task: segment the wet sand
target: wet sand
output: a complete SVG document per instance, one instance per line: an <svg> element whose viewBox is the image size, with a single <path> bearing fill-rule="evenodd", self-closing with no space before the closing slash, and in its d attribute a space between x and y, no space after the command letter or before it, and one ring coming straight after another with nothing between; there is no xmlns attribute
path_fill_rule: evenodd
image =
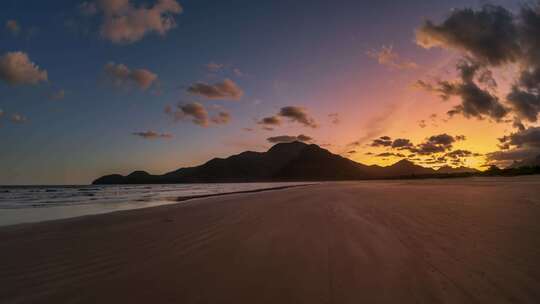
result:
<svg viewBox="0 0 540 304"><path fill-rule="evenodd" d="M178 204L33 224L0 227L0 303L347 303L540 303L540 177L518 177L513 178L481 178L437 180L349 182L324 184L255 193L245 193L185 201Z"/></svg>

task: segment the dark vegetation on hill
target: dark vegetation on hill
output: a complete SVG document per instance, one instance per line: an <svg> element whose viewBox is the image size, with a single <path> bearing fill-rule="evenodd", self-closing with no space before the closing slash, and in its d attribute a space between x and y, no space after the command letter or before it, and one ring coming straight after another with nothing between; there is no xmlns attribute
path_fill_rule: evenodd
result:
<svg viewBox="0 0 540 304"><path fill-rule="evenodd" d="M291 181L353 180L368 179L430 178L437 177L441 178L454 177L535 174L540 173L540 167L524 167L505 169L491 168L484 172L464 167L455 168L449 167L443 167L438 170L423 167L406 160L401 160L390 166L384 167L374 165L368 166L332 153L314 144L307 144L298 142L276 144L266 152L256 152L248 151L225 158L215 158L199 166L183 168L161 175L152 175L144 171L136 171L126 176L116 174L104 176L95 180L92 184L146 184L169 183L203 183L226 182Z"/></svg>

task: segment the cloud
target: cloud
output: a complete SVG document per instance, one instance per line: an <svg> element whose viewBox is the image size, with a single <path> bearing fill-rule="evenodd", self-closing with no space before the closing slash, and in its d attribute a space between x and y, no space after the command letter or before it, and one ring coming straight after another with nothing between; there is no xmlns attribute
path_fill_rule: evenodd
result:
<svg viewBox="0 0 540 304"><path fill-rule="evenodd" d="M191 119L193 123L204 127L208 126L209 122L209 115L207 111L202 104L196 102L192 103L188 103L183 105L179 105L180 112L175 112L182 116L176 116L181 118L188 117Z"/></svg>
<svg viewBox="0 0 540 304"><path fill-rule="evenodd" d="M306 135L302 134L296 136L283 135L279 136L271 137L267 138L267 141L271 143L285 143L297 141L304 142L308 142L312 141L312 138Z"/></svg>
<svg viewBox="0 0 540 304"><path fill-rule="evenodd" d="M282 121L281 120L278 116L268 116L270 117L265 117L258 121L257 124L269 126L277 126L281 125Z"/></svg>
<svg viewBox="0 0 540 304"><path fill-rule="evenodd" d="M14 123L24 123L28 121L27 117L24 116L20 114L16 113L15 113L11 115L11 121Z"/></svg>
<svg viewBox="0 0 540 304"><path fill-rule="evenodd" d="M439 47L464 51L484 63L495 65L514 61L520 54L520 47L517 40L518 32L512 14L503 7L490 5L484 5L481 10L477 11L470 9L454 9L448 18L438 25L428 19L416 32L416 40L417 44L425 48Z"/></svg>
<svg viewBox="0 0 540 304"><path fill-rule="evenodd" d="M445 156L453 159L457 159L471 157L481 156L480 154L476 153L474 153L468 150L459 149L446 153Z"/></svg>
<svg viewBox="0 0 540 304"><path fill-rule="evenodd" d="M428 137L424 142L417 145L418 146L407 148L412 152L422 155L426 155L445 152L452 149L453 145L457 140L456 138L450 135L445 133L441 134Z"/></svg>
<svg viewBox="0 0 540 304"><path fill-rule="evenodd" d="M505 136L499 139L501 143L506 144L510 146L514 146L518 148L527 147L531 147L540 148L540 127L530 127L524 130L513 133L508 136Z"/></svg>
<svg viewBox="0 0 540 304"><path fill-rule="evenodd" d="M8 30L12 35L16 36L21 32L21 28L19 24L16 20L7 20L5 26L6 30Z"/></svg>
<svg viewBox="0 0 540 304"><path fill-rule="evenodd" d="M392 141L390 137L386 136L381 136L380 138L374 139L370 145L372 147L388 147L392 146Z"/></svg>
<svg viewBox="0 0 540 304"><path fill-rule="evenodd" d="M374 156L378 157L394 157L405 158L406 156L400 153L386 152L382 152L384 153L380 153Z"/></svg>
<svg viewBox="0 0 540 304"><path fill-rule="evenodd" d="M394 51L392 46L382 46L380 50L372 50L367 52L367 55L372 58L377 60L379 64L398 69L414 69L419 67L415 62L408 60L401 59L399 55Z"/></svg>
<svg viewBox="0 0 540 304"><path fill-rule="evenodd" d="M195 102L191 102L193 103L178 104L175 110L172 106L166 106L165 113L170 116L176 121L182 121L189 120L195 124L203 127L207 127L211 124L226 124L230 122L231 116L226 110L222 109L219 112L212 116L211 117L207 110L201 103Z"/></svg>
<svg viewBox="0 0 540 304"><path fill-rule="evenodd" d="M528 120L530 122L536 122L538 114L540 111L540 95L530 92L524 90L520 90L517 86L514 86L510 92L507 97L508 101L512 106L518 117Z"/></svg>
<svg viewBox="0 0 540 304"><path fill-rule="evenodd" d="M129 87L134 85L142 90L146 90L154 84L158 78L156 74L146 69L136 69L132 70L123 64L115 64L114 62L110 62L105 65L104 70L106 75L113 85L120 87Z"/></svg>
<svg viewBox="0 0 540 304"><path fill-rule="evenodd" d="M478 74L482 66L477 63L470 60L460 60L457 66L461 80L456 82L440 81L435 85L429 84L422 81L417 82L417 85L429 91L434 91L439 93L444 101L453 96L460 98L461 103L447 113L451 116L461 114L468 118L473 117L480 119L487 117L499 121L508 114L509 109L502 104L497 97L485 89L479 87L475 80L479 78L481 82L486 82L487 73L483 72Z"/></svg>
<svg viewBox="0 0 540 304"><path fill-rule="evenodd" d="M488 163L502 163L507 164L512 161L521 161L532 158L537 157L540 153L540 148L533 148L530 147L526 148L518 148L506 151L497 151L486 154L486 159Z"/></svg>
<svg viewBox="0 0 540 304"><path fill-rule="evenodd" d="M0 79L11 85L26 85L24 84L34 85L48 81L48 75L46 70L41 70L36 64L31 61L26 53L22 52L8 52L0 57Z"/></svg>
<svg viewBox="0 0 540 304"><path fill-rule="evenodd" d="M339 115L339 113L330 113L332 114L328 114L328 116L330 119L332 124L339 124L341 121Z"/></svg>
<svg viewBox="0 0 540 304"><path fill-rule="evenodd" d="M281 108L279 112L275 115L262 118L261 120L257 121L257 124L263 125L263 129L269 130L273 130L273 127L278 126L282 124L282 118L288 119L291 122L296 122L301 124L307 127L316 128L318 127L318 125L315 120L315 119L310 116L305 108L296 106L287 106Z"/></svg>
<svg viewBox="0 0 540 304"><path fill-rule="evenodd" d="M242 89L233 81L229 79L226 79L222 82L213 84L201 83L203 82L196 83L188 87L187 91L191 94L201 96L210 99L219 99L240 100L244 93Z"/></svg>
<svg viewBox="0 0 540 304"><path fill-rule="evenodd" d="M212 72L216 72L224 68L224 64L220 64L213 62L211 62L205 65L205 66L208 71Z"/></svg>
<svg viewBox="0 0 540 304"><path fill-rule="evenodd" d="M413 146L412 142L408 139L403 138L399 138L397 139L396 139L392 142L391 147L397 149L404 149L409 148Z"/></svg>
<svg viewBox="0 0 540 304"><path fill-rule="evenodd" d="M211 121L215 124L226 124L230 121L231 117L230 113L227 112L227 111L221 110L223 111L219 111L216 115L211 118Z"/></svg>
<svg viewBox="0 0 540 304"><path fill-rule="evenodd" d="M90 15L95 14L99 11L103 13L103 20L100 29L100 35L104 38L118 44L126 44L133 43L140 40L150 33L156 33L163 36L170 30L177 26L173 16L182 12L182 7L174 0L159 0L152 6L146 7L142 5L137 7L132 4L129 0L96 0L96 2L86 2L81 5L81 11Z"/></svg>
<svg viewBox="0 0 540 304"><path fill-rule="evenodd" d="M152 131L147 131L145 132L135 132L131 134L137 136L144 138L145 139L168 139L173 137L172 134L166 133L159 133Z"/></svg>
<svg viewBox="0 0 540 304"><path fill-rule="evenodd" d="M288 106L280 108L278 115L289 119L290 121L297 122L307 127L317 128L318 126L314 119L309 116L305 108L296 106Z"/></svg>
<svg viewBox="0 0 540 304"><path fill-rule="evenodd" d="M388 136L382 136L372 141L370 145L372 147L382 147L389 149L400 151L404 150L409 151L415 156L416 154L421 155L429 155L443 153L452 150L454 142L465 140L465 136L461 135L454 136L444 133L442 134L434 135L427 138L421 143L415 146L409 139L403 138L399 138L392 140L392 138ZM386 157L391 156L406 157L399 153L383 154L387 152L384 152L377 156ZM456 155L460 153L456 151Z"/></svg>
<svg viewBox="0 0 540 304"><path fill-rule="evenodd" d="M518 76L512 81L514 85L506 98L511 110L520 119L535 122L540 111L540 52L540 38L540 1L524 5L516 14L500 6L486 5L479 10L465 9L454 10L448 18L439 25L427 20L417 31L417 43L425 48L437 47L458 50L482 67L497 67L507 64L515 64L519 69ZM465 82L474 92L469 95L479 95L486 105L490 99L492 106L494 98L472 86L472 81ZM468 110L464 105L453 110L449 114L462 113L467 114ZM492 113L503 117L504 110L497 106ZM487 78L485 84L489 86L491 76Z"/></svg>

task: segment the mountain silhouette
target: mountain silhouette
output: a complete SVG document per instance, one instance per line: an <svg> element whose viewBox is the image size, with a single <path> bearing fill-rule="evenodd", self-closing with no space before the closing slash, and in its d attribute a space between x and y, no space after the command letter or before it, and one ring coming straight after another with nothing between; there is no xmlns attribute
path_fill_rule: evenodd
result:
<svg viewBox="0 0 540 304"><path fill-rule="evenodd" d="M437 173L445 174L464 173L476 173L480 172L479 170L462 166L458 167L451 167L447 165L445 166L443 166L436 170Z"/></svg>
<svg viewBox="0 0 540 304"><path fill-rule="evenodd" d="M183 168L161 175L152 175L144 171L136 171L126 176L116 174L104 176L95 180L92 184L137 184L170 183L246 182L267 181L295 181L372 179L379 178L393 178L437 174L436 170L417 165L407 160L402 160L390 166L384 167L374 165L370 166L362 164L332 153L314 144L308 144L296 141L289 143L279 143L270 148L267 152L258 152L248 151L225 158L215 158L199 166Z"/></svg>

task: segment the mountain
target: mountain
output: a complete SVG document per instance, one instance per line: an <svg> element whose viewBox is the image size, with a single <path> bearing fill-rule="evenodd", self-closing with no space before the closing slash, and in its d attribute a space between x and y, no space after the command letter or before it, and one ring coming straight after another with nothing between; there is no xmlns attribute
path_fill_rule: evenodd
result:
<svg viewBox="0 0 540 304"><path fill-rule="evenodd" d="M459 167L443 166L436 170L436 173L446 174L465 173L476 173L480 172L479 170L462 166Z"/></svg>
<svg viewBox="0 0 540 304"><path fill-rule="evenodd" d="M383 175L387 177L396 177L416 175L425 175L434 174L437 172L433 169L424 167L417 165L410 161L403 159L388 167L383 167Z"/></svg>
<svg viewBox="0 0 540 304"><path fill-rule="evenodd" d="M215 158L199 166L183 168L161 175L152 175L144 171L136 171L126 176L116 174L104 176L95 180L92 184L137 184L170 183L221 182L285 181L290 180L347 180L419 176L437 174L435 170L416 165L410 161L402 160L388 167L370 166L358 163L330 152L314 144L308 144L296 141L296 142L276 144L266 152L258 152L248 151L225 158Z"/></svg>

